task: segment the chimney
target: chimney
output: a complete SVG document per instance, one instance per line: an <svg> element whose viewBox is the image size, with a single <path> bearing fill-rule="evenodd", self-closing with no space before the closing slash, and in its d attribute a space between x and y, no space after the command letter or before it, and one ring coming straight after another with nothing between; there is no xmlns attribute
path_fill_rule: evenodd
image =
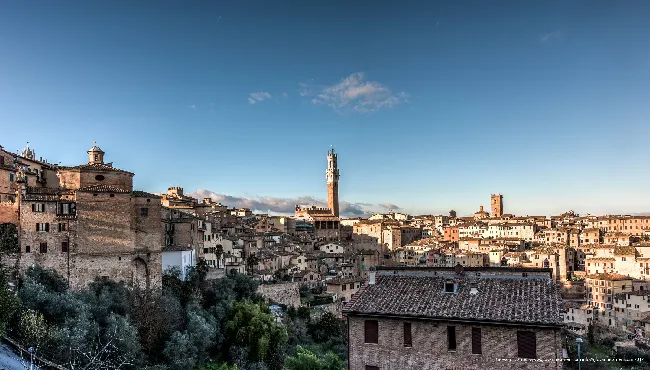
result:
<svg viewBox="0 0 650 370"><path fill-rule="evenodd" d="M371 266L369 270L369 280L368 285L375 285L376 281L376 270L374 266Z"/></svg>

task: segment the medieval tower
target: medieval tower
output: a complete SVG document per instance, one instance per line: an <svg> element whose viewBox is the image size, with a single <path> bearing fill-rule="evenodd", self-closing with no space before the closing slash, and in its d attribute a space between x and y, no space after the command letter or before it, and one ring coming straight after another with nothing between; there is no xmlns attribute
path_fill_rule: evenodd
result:
<svg viewBox="0 0 650 370"><path fill-rule="evenodd" d="M492 217L501 217L503 214L503 196L500 194L492 194L491 197L491 203Z"/></svg>
<svg viewBox="0 0 650 370"><path fill-rule="evenodd" d="M326 177L328 192L328 207L331 211L334 216L339 217L339 206L338 191L339 171L337 165L337 156L333 148L327 153L328 166L326 172Z"/></svg>

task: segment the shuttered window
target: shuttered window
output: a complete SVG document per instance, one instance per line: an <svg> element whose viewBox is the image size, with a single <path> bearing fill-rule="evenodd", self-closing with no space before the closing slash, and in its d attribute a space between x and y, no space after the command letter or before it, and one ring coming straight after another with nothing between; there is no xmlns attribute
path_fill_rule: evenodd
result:
<svg viewBox="0 0 650 370"><path fill-rule="evenodd" d="M379 367L377 366L366 365L365 368L365 370L379 370Z"/></svg>
<svg viewBox="0 0 650 370"><path fill-rule="evenodd" d="M451 351L455 351L456 349L456 327L454 326L447 326L447 332L448 350Z"/></svg>
<svg viewBox="0 0 650 370"><path fill-rule="evenodd" d="M365 320L365 343L378 343L378 321L376 320Z"/></svg>
<svg viewBox="0 0 650 370"><path fill-rule="evenodd" d="M472 354L481 354L482 352L482 347L481 328L472 328Z"/></svg>
<svg viewBox="0 0 650 370"><path fill-rule="evenodd" d="M64 241L63 243L62 241L61 248L63 253L67 253L68 252L69 244L68 242Z"/></svg>
<svg viewBox="0 0 650 370"><path fill-rule="evenodd" d="M404 346L407 347L412 347L412 332L411 323L406 323L405 321L404 326Z"/></svg>
<svg viewBox="0 0 650 370"><path fill-rule="evenodd" d="M533 359L537 358L536 353L536 339L535 332L529 331L517 331L518 358L526 358Z"/></svg>
<svg viewBox="0 0 650 370"><path fill-rule="evenodd" d="M40 243L40 253L47 253L47 243Z"/></svg>

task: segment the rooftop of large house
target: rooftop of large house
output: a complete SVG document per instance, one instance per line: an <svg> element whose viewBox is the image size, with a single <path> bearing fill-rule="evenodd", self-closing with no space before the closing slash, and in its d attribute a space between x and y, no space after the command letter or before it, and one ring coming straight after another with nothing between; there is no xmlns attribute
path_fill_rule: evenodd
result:
<svg viewBox="0 0 650 370"><path fill-rule="evenodd" d="M459 321L504 323L545 326L558 326L562 324L562 309L558 286L550 277L550 269L498 268L468 268L462 269L455 268L437 268L429 270L422 268L378 268L374 284L368 284L357 293L345 308L343 313L350 314L422 318ZM449 283L455 284L453 293L447 292ZM524 278L524 272L531 272Z"/></svg>

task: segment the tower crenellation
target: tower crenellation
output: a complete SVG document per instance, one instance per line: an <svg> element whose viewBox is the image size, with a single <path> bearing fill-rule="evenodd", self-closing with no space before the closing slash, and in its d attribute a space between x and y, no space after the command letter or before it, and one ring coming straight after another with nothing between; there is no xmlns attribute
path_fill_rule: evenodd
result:
<svg viewBox="0 0 650 370"><path fill-rule="evenodd" d="M500 194L491 194L491 205L492 217L501 217L503 214L503 196Z"/></svg>

